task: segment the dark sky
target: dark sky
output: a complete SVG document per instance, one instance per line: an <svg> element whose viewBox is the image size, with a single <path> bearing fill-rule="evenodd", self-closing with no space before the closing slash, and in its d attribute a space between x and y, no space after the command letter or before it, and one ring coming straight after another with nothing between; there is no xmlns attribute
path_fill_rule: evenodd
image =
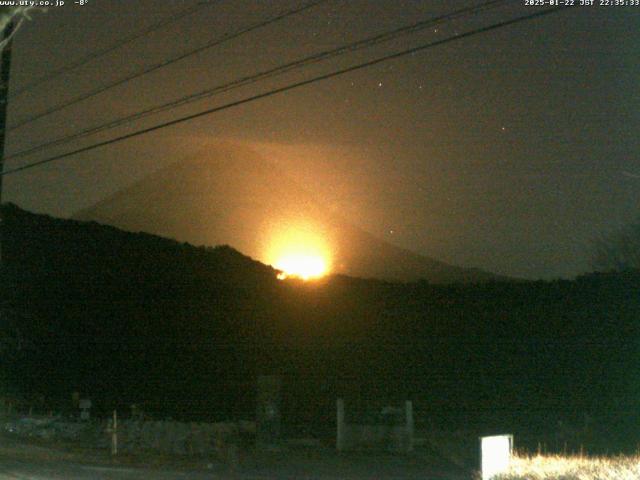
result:
<svg viewBox="0 0 640 480"><path fill-rule="evenodd" d="M454 42L96 150L4 178L4 199L31 210L66 217L145 175L184 156L199 139L228 138L278 147L276 161L289 175L356 224L393 243L447 262L528 278L570 277L588 270L592 241L599 235L638 218L640 185L640 106L639 79L640 7L578 7ZM480 2L436 1L328 0L317 7L157 71L10 132L7 154L129 114L194 92L409 23ZM300 1L221 0L200 8L197 12L63 76L10 99L9 124L223 35L298 5ZM15 37L11 84L12 92L53 70L157 22L197 2L149 0L90 0L82 7L69 0L65 6L33 13ZM7 161L8 168L250 95L334 69L535 11L521 0L489 12L442 25L385 44L154 116L138 123L30 157Z"/></svg>

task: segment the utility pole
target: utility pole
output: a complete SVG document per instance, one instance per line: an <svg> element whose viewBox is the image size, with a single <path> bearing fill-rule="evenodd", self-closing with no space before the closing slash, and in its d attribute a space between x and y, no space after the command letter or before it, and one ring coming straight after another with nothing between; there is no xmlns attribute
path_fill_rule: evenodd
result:
<svg viewBox="0 0 640 480"><path fill-rule="evenodd" d="M4 227L3 225L2 202L2 189L3 177L1 174L4 170L4 154L7 130L6 128L7 124L6 120L7 112L11 60L12 42L11 37L15 28L15 24L12 18L7 24L2 33L2 41L8 41L2 51L0 61L0 271L2 268L2 248L3 244L2 240Z"/></svg>

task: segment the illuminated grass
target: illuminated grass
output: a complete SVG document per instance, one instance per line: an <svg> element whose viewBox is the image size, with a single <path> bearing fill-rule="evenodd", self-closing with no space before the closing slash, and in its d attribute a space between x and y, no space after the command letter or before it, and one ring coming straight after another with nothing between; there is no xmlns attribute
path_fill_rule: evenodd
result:
<svg viewBox="0 0 640 480"><path fill-rule="evenodd" d="M515 455L512 459L510 468L508 473L493 477L497 480L599 480L607 479L620 480L640 480L640 455L632 456L602 457L568 456L537 455L533 456Z"/></svg>

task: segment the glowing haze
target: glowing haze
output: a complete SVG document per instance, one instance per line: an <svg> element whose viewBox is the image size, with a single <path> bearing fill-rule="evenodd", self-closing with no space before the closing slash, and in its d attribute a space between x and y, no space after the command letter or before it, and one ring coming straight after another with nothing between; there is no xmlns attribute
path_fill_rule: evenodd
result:
<svg viewBox="0 0 640 480"><path fill-rule="evenodd" d="M308 280L321 277L329 273L331 264L331 253L326 239L310 225L302 223L295 225L287 224L273 229L270 236L266 255L270 264L282 273L278 274L279 279L294 277Z"/></svg>
<svg viewBox="0 0 640 480"><path fill-rule="evenodd" d="M278 275L278 279L284 279L291 276L301 278L307 280L320 277L326 274L327 268L325 261L322 257L312 254L312 255L292 253L292 254L285 253L284 256L275 263L275 268L282 271Z"/></svg>

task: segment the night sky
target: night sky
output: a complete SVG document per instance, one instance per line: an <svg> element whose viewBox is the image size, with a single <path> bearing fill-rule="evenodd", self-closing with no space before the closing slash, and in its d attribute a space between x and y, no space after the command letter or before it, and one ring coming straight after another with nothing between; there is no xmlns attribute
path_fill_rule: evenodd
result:
<svg viewBox="0 0 640 480"><path fill-rule="evenodd" d="M639 79L640 7L595 7L578 7L450 43L69 158L4 178L4 199L29 210L67 217L155 170L187 155L199 141L220 138L273 146L279 153L273 159L295 180L355 224L392 243L446 262L526 278L571 277L589 270L592 244L598 236L637 219L640 187L640 108ZM161 69L9 132L7 155L203 89L426 18L481 2L437 1L328 0L311 9ZM209 2L192 14L81 67L9 100L9 125L131 73L302 4L299 0L268 2L222 0ZM55 69L155 23L197 2L146 0L90 0L82 7L69 0L65 6L32 13L15 37L10 87L12 92ZM33 156L6 161L6 169L327 72L537 10L521 1L508 2L506 6L456 21L211 98Z"/></svg>

